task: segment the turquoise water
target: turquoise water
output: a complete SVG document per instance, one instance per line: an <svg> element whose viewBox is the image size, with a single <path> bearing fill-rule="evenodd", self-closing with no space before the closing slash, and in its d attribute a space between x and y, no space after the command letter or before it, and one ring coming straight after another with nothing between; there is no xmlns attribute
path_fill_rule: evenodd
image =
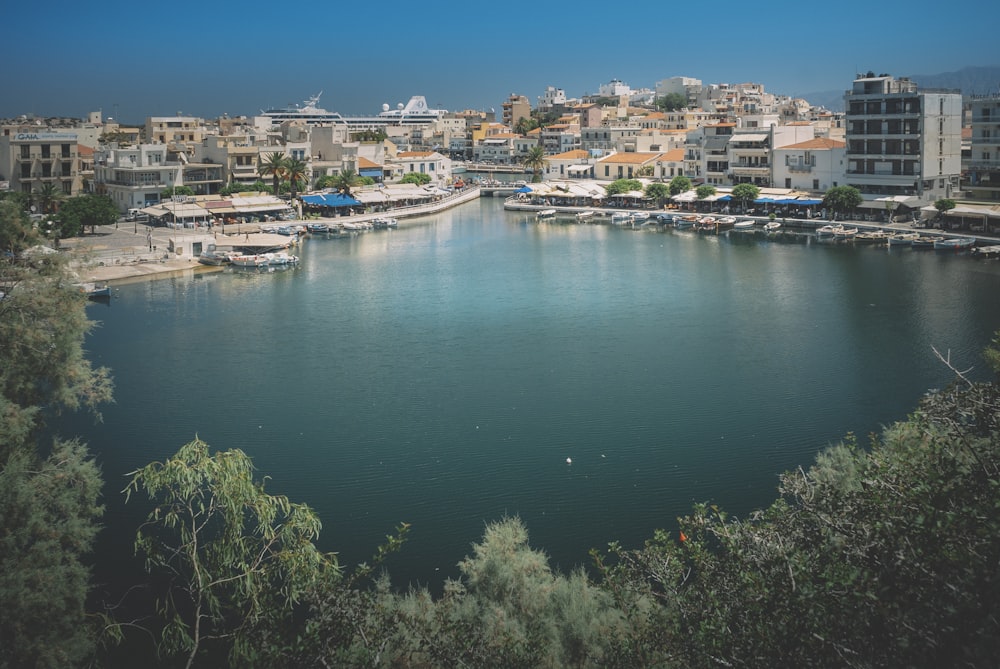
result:
<svg viewBox="0 0 1000 669"><path fill-rule="evenodd" d="M609 226L542 223L503 210L499 199L485 199L396 229L343 240L312 238L299 248L301 267L271 274L226 272L117 287L111 306L89 307L101 325L87 342L94 360L113 369L117 396L98 426L76 417L65 428L86 438L102 465L108 484L106 526L99 552L99 578L114 580L144 508L135 502L124 508L121 494L127 471L170 455L197 434L217 449L244 448L275 491L315 507L324 523L321 545L352 564L365 559L400 520L412 523L411 540L388 564L395 583L439 583L480 537L485 522L516 514L526 521L533 543L563 569L588 562L587 550L616 539L637 546L658 527L669 528L698 501L711 501L740 516L775 499L778 473L811 462L816 452L851 431L863 436L907 414L925 390L947 384L951 375L933 356L932 345L984 376L979 354L1000 326L1000 263L931 252L818 243L811 235L701 237L693 233L620 230Z"/></svg>

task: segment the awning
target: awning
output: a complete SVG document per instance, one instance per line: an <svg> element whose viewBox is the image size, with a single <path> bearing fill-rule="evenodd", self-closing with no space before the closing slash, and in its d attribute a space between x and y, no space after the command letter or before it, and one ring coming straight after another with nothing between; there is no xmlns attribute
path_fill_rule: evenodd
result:
<svg viewBox="0 0 1000 669"><path fill-rule="evenodd" d="M819 199L797 199L792 202L797 205L802 205L809 206L822 204L823 200Z"/></svg>
<svg viewBox="0 0 1000 669"><path fill-rule="evenodd" d="M533 192L532 188L528 186L524 186L514 191L517 193L528 193Z"/></svg>
<svg viewBox="0 0 1000 669"><path fill-rule="evenodd" d="M730 136L730 142L761 142L769 139L769 134L759 133L737 133Z"/></svg>
<svg viewBox="0 0 1000 669"><path fill-rule="evenodd" d="M306 195L301 196L301 200L308 205L327 207L338 207L359 206L363 203L352 197L339 193L332 193L330 194Z"/></svg>
<svg viewBox="0 0 1000 669"><path fill-rule="evenodd" d="M379 178L383 176L382 168L368 168L359 170L359 176L364 177Z"/></svg>
<svg viewBox="0 0 1000 669"><path fill-rule="evenodd" d="M581 165L571 165L567 167L567 172L572 174L573 173L579 174L580 173L589 173L593 166L580 164Z"/></svg>

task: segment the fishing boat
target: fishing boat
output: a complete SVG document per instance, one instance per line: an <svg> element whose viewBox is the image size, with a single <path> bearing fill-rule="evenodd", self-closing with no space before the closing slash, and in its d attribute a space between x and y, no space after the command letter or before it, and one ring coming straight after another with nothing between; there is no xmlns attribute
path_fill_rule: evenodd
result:
<svg viewBox="0 0 1000 669"><path fill-rule="evenodd" d="M232 265L238 267L263 267L269 264L268 259L265 254L236 254L230 257Z"/></svg>
<svg viewBox="0 0 1000 669"><path fill-rule="evenodd" d="M914 232L905 232L889 235L887 242L888 246L912 246L913 241L919 238L921 234Z"/></svg>
<svg viewBox="0 0 1000 669"><path fill-rule="evenodd" d="M647 220L651 215L647 212L642 211L638 211L631 214L631 217L634 222Z"/></svg>
<svg viewBox="0 0 1000 669"><path fill-rule="evenodd" d="M816 234L821 237L826 236L834 236L836 230L843 226L828 224L821 227L816 230Z"/></svg>
<svg viewBox="0 0 1000 669"><path fill-rule="evenodd" d="M935 240L934 245L934 250L951 251L956 251L967 250L973 247L977 241L973 238L943 238Z"/></svg>
<svg viewBox="0 0 1000 669"><path fill-rule="evenodd" d="M273 253L269 253L263 254L267 260L267 264L271 266L278 266L294 264L299 262L298 256L293 255L283 252L277 252Z"/></svg>
<svg viewBox="0 0 1000 669"><path fill-rule="evenodd" d="M74 284L81 293L85 294L88 299L95 300L99 300L110 299L111 295L110 287L107 283L87 282Z"/></svg>
<svg viewBox="0 0 1000 669"><path fill-rule="evenodd" d="M557 214L555 209L544 209L537 212L537 218L546 218L553 217Z"/></svg>
<svg viewBox="0 0 1000 669"><path fill-rule="evenodd" d="M623 225L632 222L632 215L628 213L624 212L614 212L611 217L611 223L614 225Z"/></svg>
<svg viewBox="0 0 1000 669"><path fill-rule="evenodd" d="M588 220L594 216L595 216L595 212L591 210L587 210L585 211L581 211L576 214L576 220L581 221Z"/></svg>
<svg viewBox="0 0 1000 669"><path fill-rule="evenodd" d="M868 230L870 231L859 232L855 235L855 239L857 242L868 243L877 243L886 241L890 236L890 234L884 231L878 230Z"/></svg>
<svg viewBox="0 0 1000 669"><path fill-rule="evenodd" d="M740 231L752 230L756 223L752 220L748 219L741 221L736 221L733 225L733 229Z"/></svg>
<svg viewBox="0 0 1000 669"><path fill-rule="evenodd" d="M766 232L774 232L781 228L781 223L777 221L770 221L763 226Z"/></svg>
<svg viewBox="0 0 1000 669"><path fill-rule="evenodd" d="M858 227L851 228L847 228L843 226L839 226L834 232L834 238L843 240L848 239L854 240L858 233Z"/></svg>
<svg viewBox="0 0 1000 669"><path fill-rule="evenodd" d="M694 215L685 215L687 216L674 217L674 226L678 229L689 229L696 225L698 217Z"/></svg>
<svg viewBox="0 0 1000 669"><path fill-rule="evenodd" d="M916 250L929 249L933 249L934 245L938 238L931 236L920 235L911 241L911 247Z"/></svg>

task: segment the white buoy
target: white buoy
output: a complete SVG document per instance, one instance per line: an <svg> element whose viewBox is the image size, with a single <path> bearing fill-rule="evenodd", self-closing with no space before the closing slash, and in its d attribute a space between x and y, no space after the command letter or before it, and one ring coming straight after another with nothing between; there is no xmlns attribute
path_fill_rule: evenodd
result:
<svg viewBox="0 0 1000 669"><path fill-rule="evenodd" d="M568 464L572 464L572 459L568 457L566 459L566 463Z"/></svg>

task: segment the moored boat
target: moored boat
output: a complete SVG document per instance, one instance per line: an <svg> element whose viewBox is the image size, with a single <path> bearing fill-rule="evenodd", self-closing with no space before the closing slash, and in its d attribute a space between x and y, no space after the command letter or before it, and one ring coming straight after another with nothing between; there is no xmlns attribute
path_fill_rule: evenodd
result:
<svg viewBox="0 0 1000 669"><path fill-rule="evenodd" d="M678 217L676 215L673 220L675 228L680 229L689 229L696 225L698 217L694 215L686 215Z"/></svg>
<svg viewBox="0 0 1000 669"><path fill-rule="evenodd" d="M913 241L920 237L920 234L915 232L903 232L890 235L887 242L888 246L912 246Z"/></svg>
<svg viewBox="0 0 1000 669"><path fill-rule="evenodd" d="M763 226L766 232L774 232L781 228L781 223L777 221L770 221Z"/></svg>
<svg viewBox="0 0 1000 669"><path fill-rule="evenodd" d="M614 212L611 217L611 223L614 225L621 225L626 224L632 221L632 215L628 213L624 212Z"/></svg>
<svg viewBox="0 0 1000 669"><path fill-rule="evenodd" d="M847 228L843 226L838 226L838 229L835 229L834 233L834 237L838 239L853 239L857 236L858 232L858 228Z"/></svg>
<svg viewBox="0 0 1000 669"><path fill-rule="evenodd" d="M277 252L273 253L269 253L263 254L267 260L267 264L273 266L277 266L294 264L299 262L298 256L293 255L283 252Z"/></svg>
<svg viewBox="0 0 1000 669"><path fill-rule="evenodd" d="M755 222L750 219L740 221L736 221L733 225L733 230L751 230L755 227Z"/></svg>
<svg viewBox="0 0 1000 669"><path fill-rule="evenodd" d="M911 241L911 247L914 249L933 249L937 238L932 236L919 235Z"/></svg>
<svg viewBox="0 0 1000 669"><path fill-rule="evenodd" d="M265 254L236 254L230 257L232 265L238 267L262 267L268 265L268 260Z"/></svg>
<svg viewBox="0 0 1000 669"><path fill-rule="evenodd" d="M556 214L556 209L544 209L537 212L537 217L542 218L554 217Z"/></svg>
<svg viewBox="0 0 1000 669"><path fill-rule="evenodd" d="M837 226L830 224L819 227L816 231L817 236L834 236L836 230L843 226Z"/></svg>
<svg viewBox="0 0 1000 669"><path fill-rule="evenodd" d="M581 211L576 214L576 219L581 221L591 219L595 214L595 212L591 210L587 210L585 211Z"/></svg>
<svg viewBox="0 0 1000 669"><path fill-rule="evenodd" d="M647 212L642 211L638 211L631 214L632 221L643 221L647 220L651 215Z"/></svg>
<svg viewBox="0 0 1000 669"><path fill-rule="evenodd" d="M856 242L873 243L885 242L890 236L890 234L884 231L878 230L867 230L869 231L859 232L855 235Z"/></svg>
<svg viewBox="0 0 1000 669"><path fill-rule="evenodd" d="M86 282L74 284L78 289L82 293L89 299L96 300L110 299L111 295L110 285L106 283Z"/></svg>
<svg viewBox="0 0 1000 669"><path fill-rule="evenodd" d="M974 247L976 240L973 238L941 238L934 241L934 250L955 251L967 250Z"/></svg>

